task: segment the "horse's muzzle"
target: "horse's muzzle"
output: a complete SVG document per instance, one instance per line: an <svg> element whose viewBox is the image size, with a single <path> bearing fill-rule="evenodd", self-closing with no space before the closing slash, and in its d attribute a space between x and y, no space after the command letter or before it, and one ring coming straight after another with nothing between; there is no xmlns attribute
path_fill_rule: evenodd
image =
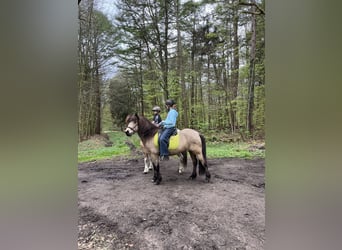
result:
<svg viewBox="0 0 342 250"><path fill-rule="evenodd" d="M132 136L132 132L131 134L128 129L125 131L125 132L127 136Z"/></svg>

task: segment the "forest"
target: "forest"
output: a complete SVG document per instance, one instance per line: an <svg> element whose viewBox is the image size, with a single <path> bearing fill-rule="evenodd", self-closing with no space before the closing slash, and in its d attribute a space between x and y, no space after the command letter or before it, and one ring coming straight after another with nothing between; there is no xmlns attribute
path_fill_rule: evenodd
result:
<svg viewBox="0 0 342 250"><path fill-rule="evenodd" d="M122 129L127 114L137 113L152 119L152 108L156 105L162 108L161 118L166 118L165 100L172 99L176 102L179 115L177 122L177 128L193 128L203 133L222 132L229 134L241 134L244 139L264 139L265 133L265 0L190 1L182 0L125 0L107 1L115 11L110 16L99 7L104 0L83 0L79 2L78 15L79 22L78 39L78 135L80 141L103 132L104 121L109 119L111 129Z"/></svg>

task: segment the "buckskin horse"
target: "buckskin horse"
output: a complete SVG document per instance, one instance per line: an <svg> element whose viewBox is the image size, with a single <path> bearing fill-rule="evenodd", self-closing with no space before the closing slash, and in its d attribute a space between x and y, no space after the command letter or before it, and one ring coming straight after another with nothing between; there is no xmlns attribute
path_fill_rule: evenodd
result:
<svg viewBox="0 0 342 250"><path fill-rule="evenodd" d="M193 164L193 171L189 178L191 179L195 179L197 175L197 163L199 166L199 175L205 175L205 180L209 182L211 176L208 169L206 155L206 145L204 136L197 131L189 128L186 128L178 131L179 139L177 147L171 148L169 146L169 154L172 155L182 154L181 160L186 161L187 150L191 157ZM159 146L155 144L157 133L159 128L143 116L139 116L138 114L127 115L125 122L127 126L124 132L125 132L127 136L131 136L135 133L137 133L143 144L146 153L151 156L154 172L153 182L157 185L162 181L159 165ZM170 141L173 140L171 136Z"/></svg>

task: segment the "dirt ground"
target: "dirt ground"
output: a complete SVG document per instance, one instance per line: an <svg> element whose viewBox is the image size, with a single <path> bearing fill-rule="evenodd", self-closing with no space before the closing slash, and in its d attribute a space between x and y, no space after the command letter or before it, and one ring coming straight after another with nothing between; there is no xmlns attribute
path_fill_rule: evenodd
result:
<svg viewBox="0 0 342 250"><path fill-rule="evenodd" d="M183 174L178 174L178 159L174 156L168 161L161 163L161 174L163 179L160 185L155 185L151 182L153 173L143 174L144 165L143 160L108 160L79 164L78 174L79 182L78 186L79 232L78 245L79 249L173 249L264 249L265 241L265 192L264 159L248 160L231 158L207 160L211 177L210 183L206 183L203 176L199 176L194 180L188 180L192 170L192 163L189 156L188 166Z"/></svg>

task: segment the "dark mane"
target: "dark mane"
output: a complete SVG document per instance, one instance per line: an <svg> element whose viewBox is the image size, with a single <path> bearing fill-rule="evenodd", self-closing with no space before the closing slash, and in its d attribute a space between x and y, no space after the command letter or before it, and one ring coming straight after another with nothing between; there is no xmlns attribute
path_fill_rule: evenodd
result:
<svg viewBox="0 0 342 250"><path fill-rule="evenodd" d="M143 116L137 115L131 115L126 118L126 123L128 123L131 121L137 122L138 124L138 134L143 141L152 137L156 134L159 129L159 128L154 125L153 123Z"/></svg>
<svg viewBox="0 0 342 250"><path fill-rule="evenodd" d="M139 116L138 124L139 128L138 133L140 135L141 139L148 139L152 137L156 134L159 129L158 127L157 127L150 121L143 116Z"/></svg>

